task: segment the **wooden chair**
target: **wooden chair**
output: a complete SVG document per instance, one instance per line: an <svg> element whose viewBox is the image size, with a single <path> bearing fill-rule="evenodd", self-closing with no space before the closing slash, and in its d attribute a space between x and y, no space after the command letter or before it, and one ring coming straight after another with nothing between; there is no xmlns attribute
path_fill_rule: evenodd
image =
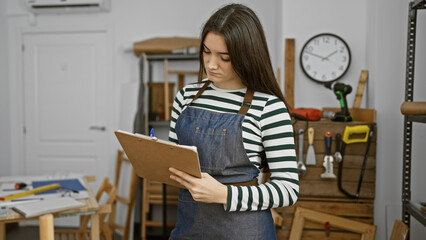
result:
<svg viewBox="0 0 426 240"><path fill-rule="evenodd" d="M142 217L141 222L142 240L146 240L146 233L147 227L163 227L163 221L154 221L149 218L150 209L151 205L155 204L162 205L163 203L163 195L162 184L158 182L153 181L146 179L143 180L142 201ZM166 190L167 194L166 199L167 204L172 204L177 205L178 200L179 188L173 186L167 185ZM167 222L167 226L171 227L175 226L175 222Z"/></svg>
<svg viewBox="0 0 426 240"><path fill-rule="evenodd" d="M40 239L45 240L54 240L54 219L52 214L46 214L39 217L39 224L40 222L39 229L39 233Z"/></svg>
<svg viewBox="0 0 426 240"><path fill-rule="evenodd" d="M100 206L99 215L100 233L104 240L112 240L113 236L113 232L111 229L109 221L106 219L112 210L112 205L115 201L117 194L117 188L110 183L108 178L105 178L98 191L95 197L99 204L99 202L104 194L108 195L106 203ZM88 224L90 220L90 216L80 216L80 229L74 230L59 230L55 231L55 236L63 240L68 239L72 239L85 240L90 239L90 229L88 228Z"/></svg>
<svg viewBox="0 0 426 240"><path fill-rule="evenodd" d="M404 240L408 239L409 233L409 228L406 224L399 220L395 220L392 232L390 238L390 240Z"/></svg>
<svg viewBox="0 0 426 240"><path fill-rule="evenodd" d="M134 204L137 182L138 178L129 160L125 155L123 151L119 150L117 156L116 168L115 177L115 181L114 186L119 189L120 178L122 169L122 163L129 164L131 169L130 178L130 184L127 197L121 196L119 192L117 195L116 200L112 206L112 211L109 218L110 225L114 233L115 229L116 230L122 233L122 240L128 240L130 236L130 231L131 217ZM120 203L127 207L126 220L124 225L116 223L115 219L116 217L116 213L117 203Z"/></svg>

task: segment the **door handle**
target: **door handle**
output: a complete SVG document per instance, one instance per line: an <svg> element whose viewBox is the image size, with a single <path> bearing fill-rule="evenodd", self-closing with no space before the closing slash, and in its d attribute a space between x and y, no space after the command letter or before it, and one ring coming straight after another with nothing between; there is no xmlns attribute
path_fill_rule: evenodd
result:
<svg viewBox="0 0 426 240"><path fill-rule="evenodd" d="M104 126L90 126L90 130L105 131L106 129L106 127Z"/></svg>

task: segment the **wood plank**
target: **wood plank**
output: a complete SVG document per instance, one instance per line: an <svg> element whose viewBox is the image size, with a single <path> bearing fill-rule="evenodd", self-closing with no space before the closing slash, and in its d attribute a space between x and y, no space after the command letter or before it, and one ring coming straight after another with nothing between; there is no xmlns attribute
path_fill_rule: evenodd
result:
<svg viewBox="0 0 426 240"><path fill-rule="evenodd" d="M320 224L324 224L325 229L325 224L329 224L334 227L340 229L362 234L362 239L369 240L374 239L376 230L377 229L375 225L367 224L356 221L346 218L337 216L333 214L329 214L302 207L296 208L292 226L291 227L290 239L294 240L301 239L303 231L304 226L306 221L312 221Z"/></svg>
<svg viewBox="0 0 426 240"><path fill-rule="evenodd" d="M376 122L376 111L375 109L355 108L350 108L348 109L351 116L353 116L354 120L355 121L360 122L364 122L371 123ZM326 111L338 112L342 110L340 108L326 107L325 107L321 110Z"/></svg>
<svg viewBox="0 0 426 240"><path fill-rule="evenodd" d="M323 224L319 224L314 222L306 221L304 227L307 229L315 230L319 230L324 229L324 225ZM286 215L285 219L284 217L281 226L291 228L291 226L293 222L293 215ZM361 222L361 223L370 224L374 224L374 223L373 219L369 218L347 218L349 219ZM331 230L338 230L335 228L331 227Z"/></svg>
<svg viewBox="0 0 426 240"><path fill-rule="evenodd" d="M347 170L354 169L361 169L363 160L364 160L364 156L358 155L351 155L345 154L343 161L343 168L344 170L349 169ZM307 166L308 170L310 168L323 168L323 162L325 154L323 153L318 153L320 154L315 154L317 160L316 165L311 165ZM369 154L366 164L366 170L374 170L373 174L375 174L376 164L375 157ZM338 163L334 161L334 169L337 170Z"/></svg>
<svg viewBox="0 0 426 240"><path fill-rule="evenodd" d="M288 207L276 208L274 209L283 216L284 219L288 218L287 214L294 214L295 209L299 206L321 212L326 213L332 213L336 215L344 217L361 218L372 219L374 216L374 203L371 199L370 202L358 202L354 200L350 202L340 201L306 201L302 200L297 202L293 205ZM327 200L327 198L323 198L323 200Z"/></svg>
<svg viewBox="0 0 426 240"><path fill-rule="evenodd" d="M316 240L320 239L335 240L357 240L361 239L361 234L354 233L348 232L344 232L340 231L336 232L335 231L331 231L329 236L327 238L325 231L311 231L304 229L303 233L302 234L302 240ZM277 229L277 235L278 239L288 239L290 235L290 230L284 229Z"/></svg>
<svg viewBox="0 0 426 240"><path fill-rule="evenodd" d="M325 168L323 167L307 166L307 170L305 175L299 179L300 182L304 182L310 180L319 181L323 180L325 182L332 184L338 184L333 181L332 183L327 179L318 179L323 172L324 174ZM344 185L347 182L353 182L358 183L360 175L361 169L358 169L344 168L342 172L342 181ZM363 180L363 184L366 183L370 183L374 184L375 182L375 169L366 169L364 172ZM338 166L335 162L333 172L337 175L338 170Z"/></svg>
<svg viewBox="0 0 426 240"><path fill-rule="evenodd" d="M133 43L133 50L135 55L138 56L143 53L150 54L172 54L174 50L179 50L194 47L198 49L200 47L201 41L199 38L192 38L176 37L164 38L158 37L160 38L153 38Z"/></svg>
<svg viewBox="0 0 426 240"><path fill-rule="evenodd" d="M169 92L168 73L168 59L164 59L164 77L165 75L164 82L164 104L164 112L165 120L168 121L169 121L171 116L171 112L169 110L170 103L169 98Z"/></svg>
<svg viewBox="0 0 426 240"><path fill-rule="evenodd" d="M357 90L354 101L353 108L360 108L361 103L364 90L366 82L367 82L368 76L368 71L366 70L362 70L361 73L360 78L358 84Z"/></svg>
<svg viewBox="0 0 426 240"><path fill-rule="evenodd" d="M340 192L338 188L336 179L330 179L329 182L320 181L316 180L312 180L300 181L299 185L300 189L299 196L304 196L327 197L339 197L346 198L346 195ZM375 183L364 182L361 189L360 194L360 198L374 199L375 195ZM358 183L352 182L343 182L342 186L346 191L350 193L355 194L357 189Z"/></svg>
<svg viewBox="0 0 426 240"><path fill-rule="evenodd" d="M285 67L284 72L285 70L284 82L285 80L284 89L284 96L290 109L293 109L295 105L294 100L294 82L295 56L295 39L285 39Z"/></svg>
<svg viewBox="0 0 426 240"><path fill-rule="evenodd" d="M148 86L150 89L150 113L158 114L158 115L160 119L164 119L165 110L165 106L164 102L165 98L164 91L165 93L164 86L165 83L161 82L154 83L149 81ZM169 91L169 97L168 101L171 102L173 101L174 95L173 91ZM174 89L174 83L168 83L169 89Z"/></svg>
<svg viewBox="0 0 426 240"><path fill-rule="evenodd" d="M281 74L280 71L281 71L280 68L277 68L276 79L279 87L281 88L281 84L280 75Z"/></svg>

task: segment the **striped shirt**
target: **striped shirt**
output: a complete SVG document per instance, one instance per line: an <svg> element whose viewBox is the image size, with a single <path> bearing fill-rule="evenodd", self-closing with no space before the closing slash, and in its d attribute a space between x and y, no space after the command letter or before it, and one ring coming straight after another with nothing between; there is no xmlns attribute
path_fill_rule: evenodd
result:
<svg viewBox="0 0 426 240"><path fill-rule="evenodd" d="M261 155L265 152L271 175L269 181L255 186L236 186L228 185L228 199L225 211L254 211L293 205L297 201L299 190L299 184L295 149L293 128L289 114L283 101L274 95L259 92L255 92L253 97L252 104L245 117L242 126L243 131L242 135L244 148L251 163L259 168L261 161ZM211 83L199 98L193 102L190 106L218 112L229 113L237 113L243 101L246 89L230 90L219 89ZM175 131L175 126L180 114L192 100L204 83L194 83L186 86L177 93L173 105L169 136L169 140L178 144L178 138Z"/></svg>

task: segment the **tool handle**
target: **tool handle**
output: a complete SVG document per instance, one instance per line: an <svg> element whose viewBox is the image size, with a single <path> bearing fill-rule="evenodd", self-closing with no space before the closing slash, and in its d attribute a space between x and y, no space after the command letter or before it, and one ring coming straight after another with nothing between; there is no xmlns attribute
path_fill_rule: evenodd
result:
<svg viewBox="0 0 426 240"><path fill-rule="evenodd" d="M303 152L304 136L304 131L303 129L299 129L298 133L299 137L299 147L298 145L299 151L299 157L300 161L303 161Z"/></svg>
<svg viewBox="0 0 426 240"><path fill-rule="evenodd" d="M343 138L342 140L347 144L365 142L367 142L369 134L369 131L370 129L368 125L358 125L354 126L346 126L344 131ZM364 137L362 138L349 138L354 134L364 134Z"/></svg>
<svg viewBox="0 0 426 240"><path fill-rule="evenodd" d="M341 134L339 133L337 133L335 137L336 145L336 152L340 152L341 138Z"/></svg>
<svg viewBox="0 0 426 240"><path fill-rule="evenodd" d="M332 133L330 131L326 131L325 134L325 141L326 151L325 155L331 155L331 149L332 137Z"/></svg>
<svg viewBox="0 0 426 240"><path fill-rule="evenodd" d="M309 129L308 127L308 141L309 145L313 145L314 137L314 128L310 127Z"/></svg>

